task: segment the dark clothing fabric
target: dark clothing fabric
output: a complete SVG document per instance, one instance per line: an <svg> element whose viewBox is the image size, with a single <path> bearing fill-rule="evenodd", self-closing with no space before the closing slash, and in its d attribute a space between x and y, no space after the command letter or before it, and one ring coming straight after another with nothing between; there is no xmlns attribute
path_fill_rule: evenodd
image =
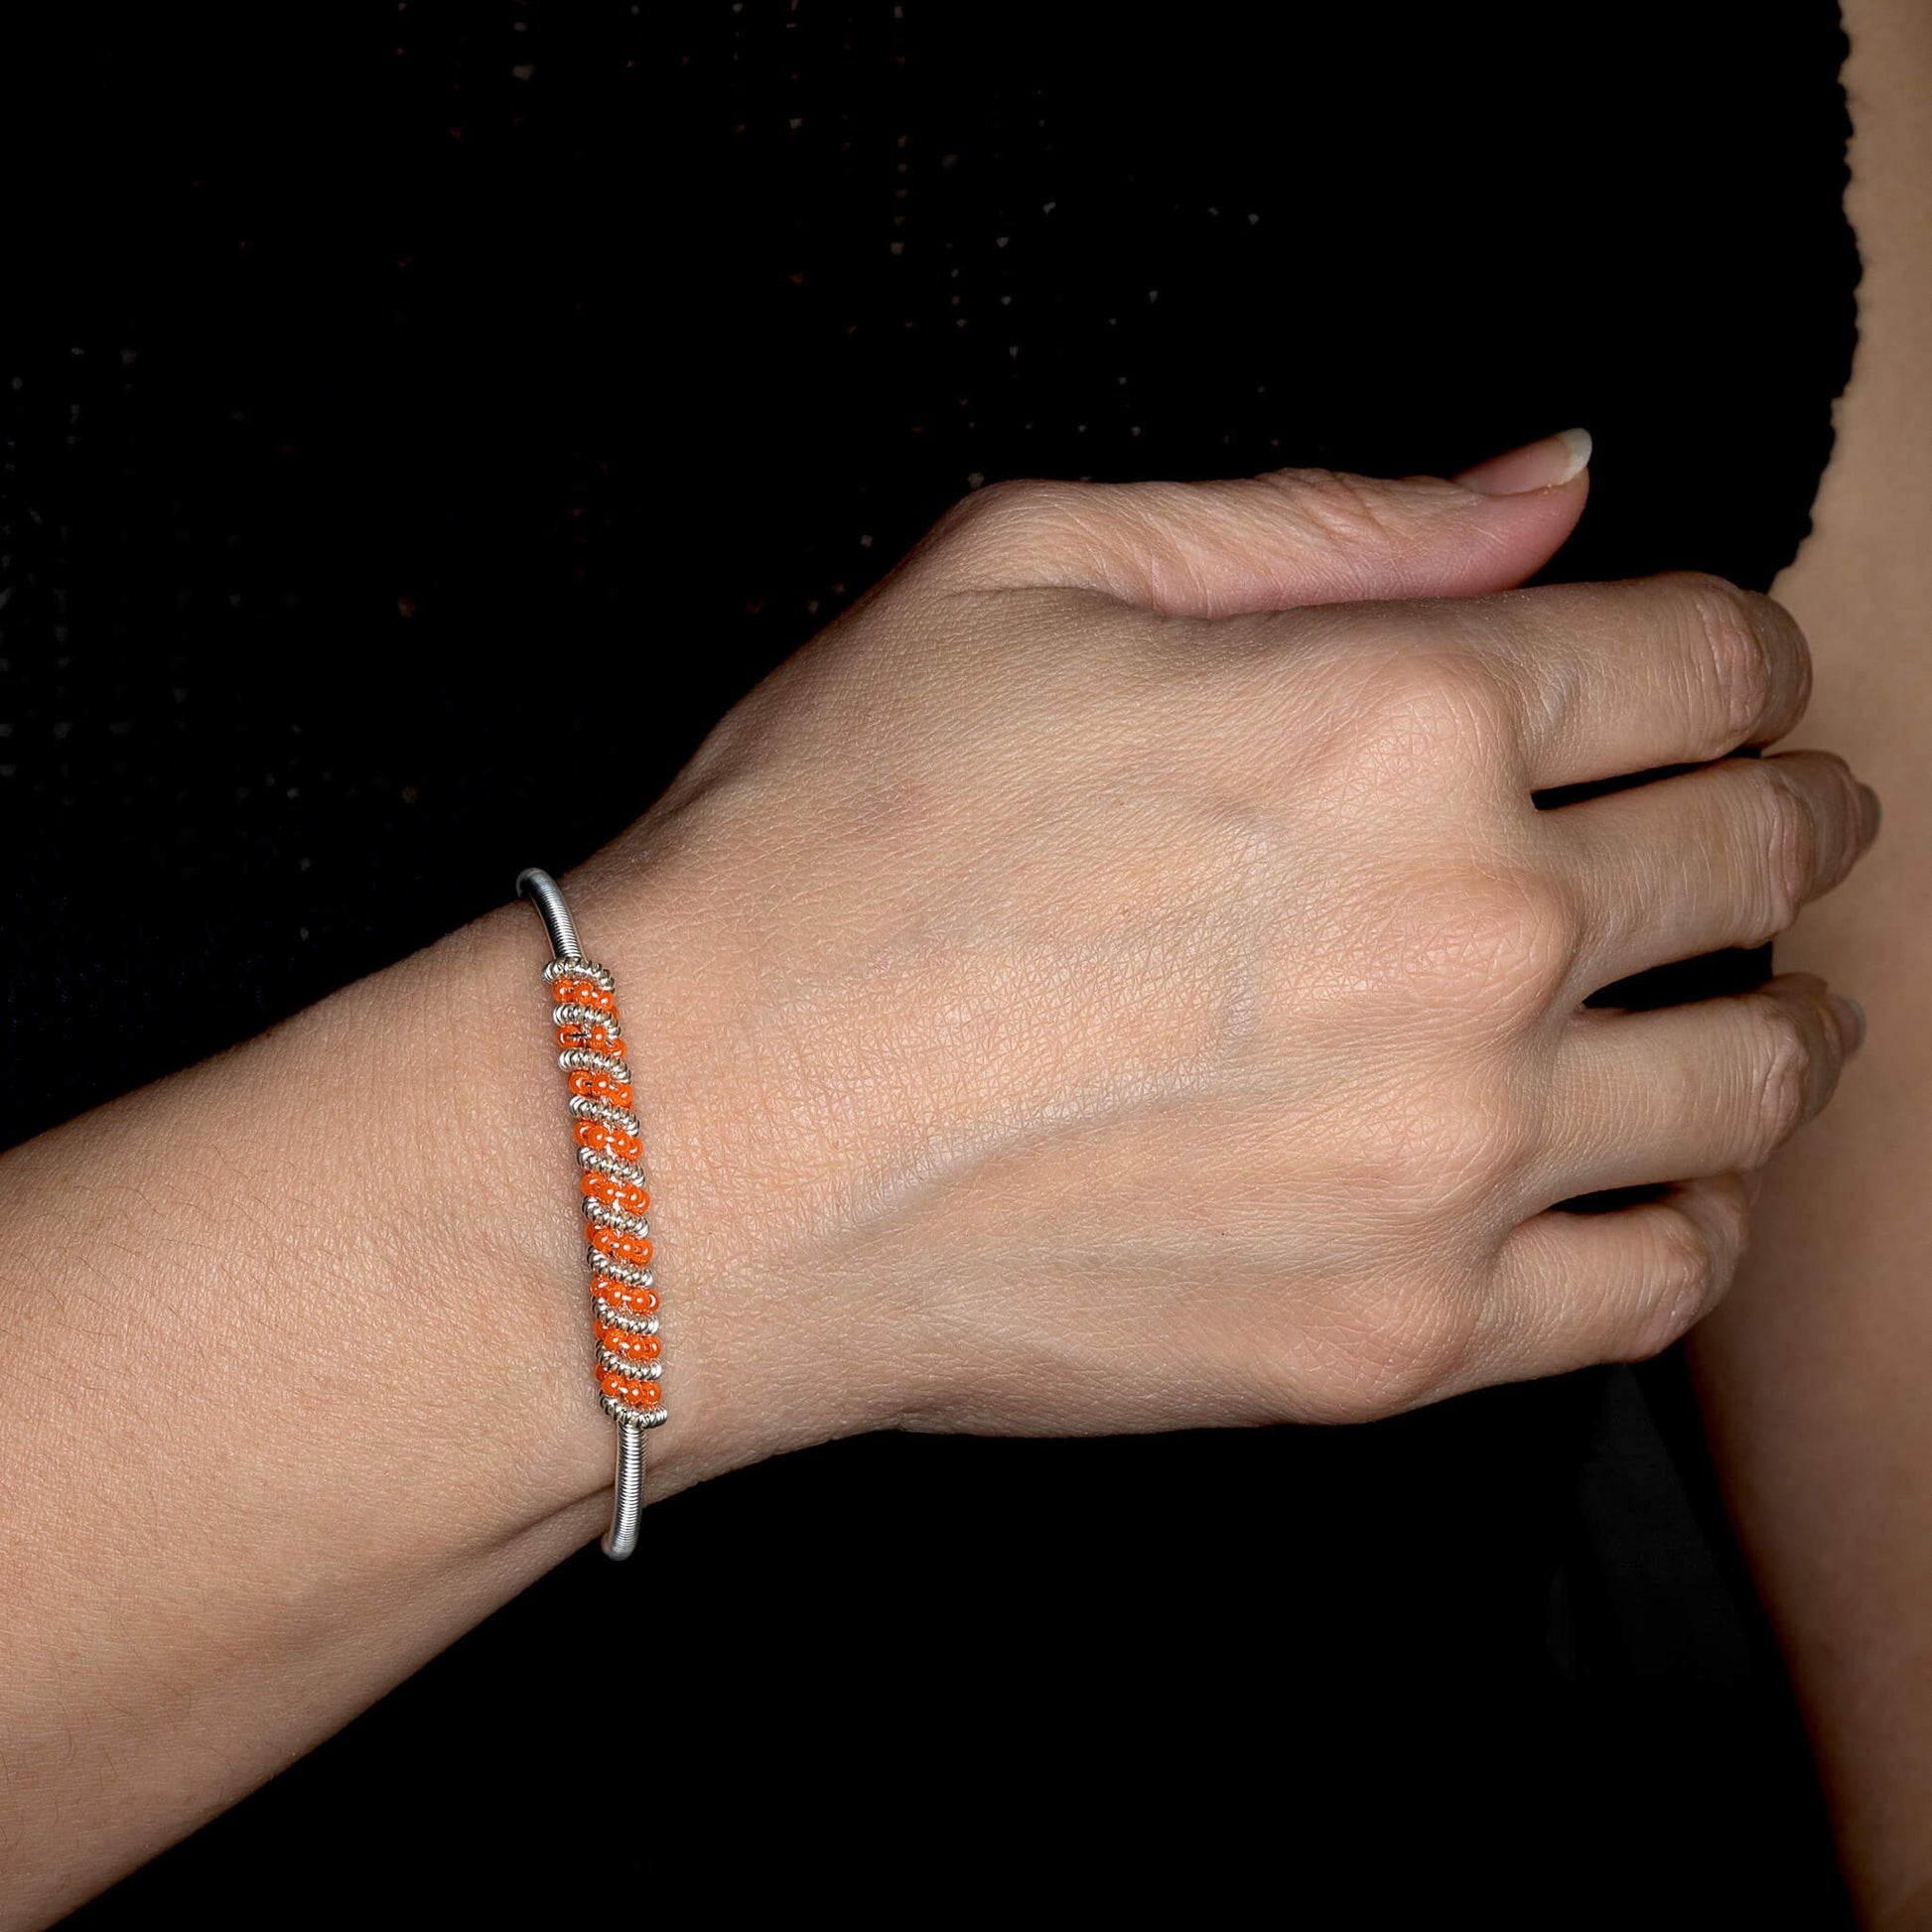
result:
<svg viewBox="0 0 1932 1932"><path fill-rule="evenodd" d="M643 810L725 706L863 593L957 495L1000 476L1213 477L1294 464L1437 474L1573 423L1596 435L1591 507L1549 577L1588 580L1693 565L1765 587L1803 537L1854 337L1838 18L1832 5L1123 11L775 0L624 8L409 2L366 12L291 4L218 19L127 8L76 16L8 132L27 198L5 316L7 452L0 768L7 890L4 1125L15 1139L226 1044L504 900L521 866L564 870ZM294 1915L461 1909L501 1924L519 1879L598 1910L813 1909L917 1920L966 1909L1231 1919L1263 1900L1316 1924L1406 1924L1435 1909L1499 1924L1843 1923L1828 1841L1784 1682L1718 1514L1674 1363L1480 1394L1378 1426L1062 1443L867 1438L741 1472L651 1510L639 1562L575 1559L276 1783L77 1916L93 1932L164 1908L252 1920L265 1873L300 1871ZM580 782L573 748L602 733L615 687L635 747L620 779ZM621 1767L640 1728L655 1737L633 1797Z"/></svg>

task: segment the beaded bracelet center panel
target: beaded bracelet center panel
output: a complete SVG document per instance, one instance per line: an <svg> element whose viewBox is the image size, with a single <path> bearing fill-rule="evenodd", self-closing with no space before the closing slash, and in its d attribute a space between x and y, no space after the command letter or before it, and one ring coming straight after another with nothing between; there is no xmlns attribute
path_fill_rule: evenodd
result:
<svg viewBox="0 0 1932 1932"><path fill-rule="evenodd" d="M600 1403L617 1421L653 1427L667 1419L659 1387L658 1295L654 1289L640 1134L612 974L588 960L552 960L542 975L552 1001L560 1067L566 1077L581 1178Z"/></svg>

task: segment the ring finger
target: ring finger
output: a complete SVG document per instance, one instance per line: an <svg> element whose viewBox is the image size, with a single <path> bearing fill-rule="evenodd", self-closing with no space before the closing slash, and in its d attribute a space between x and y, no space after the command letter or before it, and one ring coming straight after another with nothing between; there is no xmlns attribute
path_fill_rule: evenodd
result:
<svg viewBox="0 0 1932 1932"><path fill-rule="evenodd" d="M1584 1011L1578 1014L1558 1053L1555 1090L1561 1119L1579 1124L1541 1187L1547 1205L1585 1193L1759 1169L1778 1146L1825 1105L1863 1030L1855 1009L1813 975L1790 973L1748 993L1645 1012Z"/></svg>

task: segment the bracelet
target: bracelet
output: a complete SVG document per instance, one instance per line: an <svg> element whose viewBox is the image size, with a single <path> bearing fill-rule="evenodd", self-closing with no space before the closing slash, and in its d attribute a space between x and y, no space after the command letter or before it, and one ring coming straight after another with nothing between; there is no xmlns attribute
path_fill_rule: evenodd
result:
<svg viewBox="0 0 1932 1932"><path fill-rule="evenodd" d="M583 1199L600 1404L620 1427L612 1524L600 1544L607 1557L622 1561L636 1549L644 1468L643 1431L667 1420L658 1385L660 1346L646 1212L649 1200L641 1165L641 1134L611 973L584 955L562 893L547 872L529 868L516 878L517 896L535 902L554 955L541 976L553 1003L559 1065L566 1077Z"/></svg>

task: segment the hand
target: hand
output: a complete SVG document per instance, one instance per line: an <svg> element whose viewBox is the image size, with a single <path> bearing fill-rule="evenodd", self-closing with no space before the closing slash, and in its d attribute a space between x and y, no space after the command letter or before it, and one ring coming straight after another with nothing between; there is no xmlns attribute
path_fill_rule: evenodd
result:
<svg viewBox="0 0 1932 1932"><path fill-rule="evenodd" d="M650 1439L648 1499L788 1448L879 1426L1032 1433L1370 1417L1484 1382L1659 1347L1723 1290L1744 1234L1743 1174L1830 1092L1851 1026L1816 980L1649 1015L1581 1009L1584 996L1649 964L1766 937L1844 872L1871 830L1866 799L1831 758L1722 759L1789 728L1804 702L1804 644L1778 607L1705 578L1514 592L1581 512L1581 481L1519 494L1291 474L1212 486L1014 484L964 503L885 583L730 714L655 809L566 882L581 930L618 975L652 1186L669 1425ZM0 1526L0 1721L11 1772L0 1830L34 1852L0 1905L0 1923L45 1923L315 1743L597 1530L609 1509L613 1431L589 1393L582 1235L537 976L544 949L526 905L507 904L255 1038L8 1151L0 1182L1 1361L15 1464ZM1705 769L1540 813L1535 789L1698 759ZM1691 1176L1667 1201L1589 1218L1546 1211L1579 1191ZM72 1239L80 1194L139 1204L137 1239ZM124 1472L133 1501L94 1536L102 1468ZM287 1481L291 1430L319 1450Z"/></svg>
<svg viewBox="0 0 1932 1932"><path fill-rule="evenodd" d="M888 580L737 706L641 824L571 882L586 931L621 929L660 990L636 1051L666 1302L667 1393L688 1440L715 1466L871 1426L1044 1434L1375 1417L1484 1384L1657 1351L1722 1295L1746 1240L1746 1176L1830 1096L1856 1027L1816 979L1648 1014L1583 1008L1587 995L1645 967L1769 938L1846 874L1875 830L1875 802L1829 754L1726 758L1789 732L1808 696L1806 643L1776 604L1703 575L1517 591L1581 513L1584 482L1499 498L1431 479L1392 483L1294 472L1212 485L1010 483L964 500ZM1700 770L1539 812L1538 790L1706 759ZM1587 1191L1675 1181L1668 1198L1596 1216L1549 1210Z"/></svg>

